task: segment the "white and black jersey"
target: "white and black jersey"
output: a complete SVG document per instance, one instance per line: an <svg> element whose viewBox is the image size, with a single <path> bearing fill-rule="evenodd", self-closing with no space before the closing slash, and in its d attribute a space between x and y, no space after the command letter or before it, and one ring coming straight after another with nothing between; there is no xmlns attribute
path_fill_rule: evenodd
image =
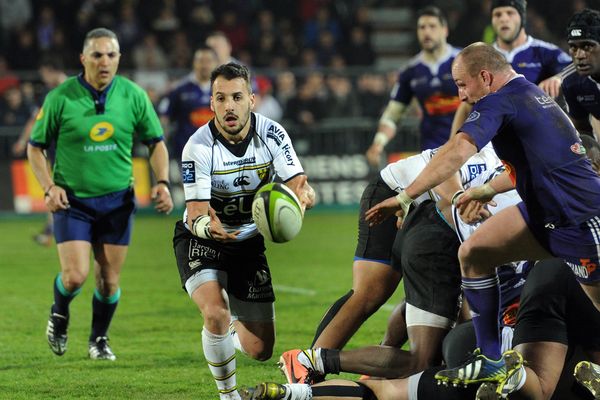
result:
<svg viewBox="0 0 600 400"><path fill-rule="evenodd" d="M439 149L428 149L416 155L388 164L385 168L381 170L380 175L384 182L394 191L399 192L411 184L430 161ZM483 173L487 171L492 171L502 165L492 146L488 144L477 153L467 160L467 161L459 170L463 187L468 188L475 179ZM417 205L426 200L439 201L439 196L432 190L430 190L415 199L414 204Z"/></svg>
<svg viewBox="0 0 600 400"><path fill-rule="evenodd" d="M236 144L229 143L218 131L213 120L199 128L190 138L182 152L182 179L186 201L210 201L210 205L216 212L226 230L231 232L240 230L237 240L244 240L257 234L257 229L252 217L251 206L255 193L265 184L273 181L277 175L284 183L304 172L287 132L280 124L257 113L251 113L251 128L244 140ZM188 215L184 212L184 223Z"/></svg>

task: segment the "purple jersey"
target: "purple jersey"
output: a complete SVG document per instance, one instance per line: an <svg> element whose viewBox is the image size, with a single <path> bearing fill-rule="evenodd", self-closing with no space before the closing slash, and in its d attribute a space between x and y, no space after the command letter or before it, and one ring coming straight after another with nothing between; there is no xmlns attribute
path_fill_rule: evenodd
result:
<svg viewBox="0 0 600 400"><path fill-rule="evenodd" d="M571 63L571 59L569 55L555 45L528 36L527 41L522 45L510 51L501 50L494 42L494 48L504 55L507 60L512 66L517 73L524 75L526 79L533 83L538 84L542 81L561 72L567 66Z"/></svg>
<svg viewBox="0 0 600 400"><path fill-rule="evenodd" d="M170 154L171 158L180 160L182 151L190 136L201 126L205 124L212 119L213 113L210 108L210 99L211 95L210 84L201 86L192 74L184 79L159 103L158 110L159 115L168 117L175 125L170 140L172 147L173 154Z"/></svg>
<svg viewBox="0 0 600 400"><path fill-rule="evenodd" d="M436 63L430 63L424 60L423 51L411 59L407 67L399 73L397 82L392 91L390 98L407 106L413 97L417 98L423 113L422 120L420 126L421 138L420 142L421 150L436 148L444 144L449 137L454 114L460 103L456 86L451 74L451 66L454 59L460 50L448 45L446 54Z"/></svg>
<svg viewBox="0 0 600 400"><path fill-rule="evenodd" d="M491 93L478 101L460 130L472 136L479 150L491 140L500 159L507 165L516 184L516 189L523 200L532 222L543 225L548 224L555 226L570 226L583 223L591 217L600 215L600 179L592 169L576 130L569 119L552 98L548 97L541 89L521 76L516 76L495 93Z"/></svg>
<svg viewBox="0 0 600 400"><path fill-rule="evenodd" d="M574 119L578 120L583 119L587 120L590 114L596 118L600 119L600 93L599 84L589 76L585 77L578 74L573 66L569 66L563 73L562 89L568 108L568 112Z"/></svg>

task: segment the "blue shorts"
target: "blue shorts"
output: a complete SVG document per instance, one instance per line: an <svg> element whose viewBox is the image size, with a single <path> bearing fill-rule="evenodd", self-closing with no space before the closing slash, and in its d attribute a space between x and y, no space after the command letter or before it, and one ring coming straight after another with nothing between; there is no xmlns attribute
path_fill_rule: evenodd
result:
<svg viewBox="0 0 600 400"><path fill-rule="evenodd" d="M517 206L530 230L541 245L553 255L557 257L562 258L571 269L580 283L589 283L600 281L600 216L594 217L577 226L561 226L541 225L531 221L525 205L522 201Z"/></svg>
<svg viewBox="0 0 600 400"><path fill-rule="evenodd" d="M124 190L97 197L87 198L80 198L68 193L70 208L66 210L61 210L54 212L54 229L55 239L57 243L76 240L81 240L93 243L101 243L121 245L128 245L130 240L134 214L136 210L134 191L131 187Z"/></svg>

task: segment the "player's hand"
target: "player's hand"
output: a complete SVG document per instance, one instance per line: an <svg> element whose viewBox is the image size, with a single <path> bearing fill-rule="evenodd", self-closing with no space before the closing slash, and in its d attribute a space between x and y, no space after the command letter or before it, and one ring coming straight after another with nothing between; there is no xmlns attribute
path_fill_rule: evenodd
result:
<svg viewBox="0 0 600 400"><path fill-rule="evenodd" d="M383 147L379 144L373 143L369 148L366 153L366 157L369 164L373 166L379 168L380 164L381 155L383 151Z"/></svg>
<svg viewBox="0 0 600 400"><path fill-rule="evenodd" d="M538 86L546 93L551 97L555 98L559 95L562 82L562 79L556 75L540 82Z"/></svg>
<svg viewBox="0 0 600 400"><path fill-rule="evenodd" d="M173 207L173 203L170 192L168 186L162 183L157 183L159 184L154 185L151 192L151 197L155 205L155 210L162 213L168 214L172 211Z"/></svg>
<svg viewBox="0 0 600 400"><path fill-rule="evenodd" d="M470 201L458 209L460 218L464 223L469 224L473 224L481 222L491 216L491 214L487 208L485 204L478 201Z"/></svg>
<svg viewBox="0 0 600 400"><path fill-rule="evenodd" d="M369 224L371 226L381 223L390 216L395 214L399 218L404 218L407 214L413 200L403 191L398 195L387 199L379 203L365 212L365 219Z"/></svg>
<svg viewBox="0 0 600 400"><path fill-rule="evenodd" d="M46 206L50 212L55 212L59 210L67 210L70 206L66 192L62 187L53 184L46 192L44 198Z"/></svg>
<svg viewBox="0 0 600 400"><path fill-rule="evenodd" d="M25 141L18 139L13 145L11 151L12 149L12 154L17 157L20 157L24 155L27 148L27 141Z"/></svg>
<svg viewBox="0 0 600 400"><path fill-rule="evenodd" d="M237 235L241 232L238 230L231 233L226 231L223 226L215 211L209 206L210 224L210 232L213 239L219 241L225 241L237 239Z"/></svg>

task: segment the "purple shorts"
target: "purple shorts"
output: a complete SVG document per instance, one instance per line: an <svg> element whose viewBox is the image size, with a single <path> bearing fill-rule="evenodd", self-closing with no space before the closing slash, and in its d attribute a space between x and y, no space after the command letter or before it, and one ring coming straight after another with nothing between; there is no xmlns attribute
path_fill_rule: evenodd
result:
<svg viewBox="0 0 600 400"><path fill-rule="evenodd" d="M550 224L542 225L532 222L526 209L526 205L522 202L517 205L528 227L540 244L553 255L557 257L562 258L571 269L580 283L588 283L600 281L600 216L593 217L578 226L556 227Z"/></svg>
<svg viewBox="0 0 600 400"><path fill-rule="evenodd" d="M136 209L134 193L132 187L124 190L97 197L83 198L68 194L70 208L66 210L60 210L53 213L54 221L54 231L56 243L77 240L87 241L91 243L101 243L121 245L128 245L130 241L134 213Z"/></svg>

